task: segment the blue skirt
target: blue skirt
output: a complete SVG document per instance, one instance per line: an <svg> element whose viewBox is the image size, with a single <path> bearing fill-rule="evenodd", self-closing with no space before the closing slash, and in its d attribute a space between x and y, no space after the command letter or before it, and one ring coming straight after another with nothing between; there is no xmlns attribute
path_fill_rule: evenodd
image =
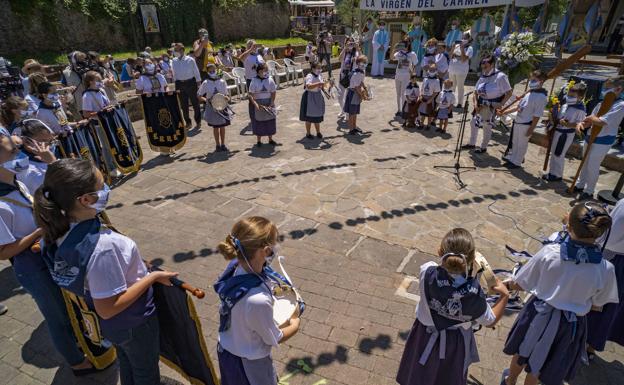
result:
<svg viewBox="0 0 624 385"><path fill-rule="evenodd" d="M343 111L348 114L351 115L356 115L360 113L360 103L355 104L351 104L355 96L356 92L352 89L348 89L344 105L344 107Z"/></svg>
<svg viewBox="0 0 624 385"><path fill-rule="evenodd" d="M570 381L575 375L585 353L587 334L587 316L577 316L576 322L568 322L563 315L553 342L548 352L547 357L542 367L539 371L539 379L543 385L561 385L564 381ZM534 305L538 299L534 296L524 307L516 319L509 333L503 350L505 354L511 355L518 354L527 332L532 327L532 322L538 313ZM533 372L528 362L528 357L519 356L519 365L527 364L525 370L528 374Z"/></svg>
<svg viewBox="0 0 624 385"><path fill-rule="evenodd" d="M446 346L445 359L439 359L440 345L440 339L437 340L424 366L418 363L430 337L426 327L416 318L405 345L396 380L401 385L465 385L467 381L467 373L464 373L464 340L460 330L446 330Z"/></svg>
<svg viewBox="0 0 624 385"><path fill-rule="evenodd" d="M603 351L607 340L612 341L624 346L624 255L617 255L610 261L614 264L618 289L619 303L610 303L605 305L601 312L591 311L588 315L588 335L587 340L588 344L598 351Z"/></svg>
<svg viewBox="0 0 624 385"><path fill-rule="evenodd" d="M257 360L250 360L244 359L231 353L218 344L217 349L220 373L221 373L221 385L277 385L278 378L272 363L270 356Z"/></svg>

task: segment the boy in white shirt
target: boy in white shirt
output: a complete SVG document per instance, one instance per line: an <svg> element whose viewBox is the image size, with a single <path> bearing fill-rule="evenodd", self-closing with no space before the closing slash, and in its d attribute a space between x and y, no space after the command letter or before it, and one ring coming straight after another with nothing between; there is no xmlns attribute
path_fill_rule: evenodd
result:
<svg viewBox="0 0 624 385"><path fill-rule="evenodd" d="M455 102L455 97L453 93L453 83L450 79L444 80L444 89L437 96L436 100L438 107L437 113L437 117L440 121L440 126L436 130L437 132L446 133L449 118L452 118L452 108Z"/></svg>

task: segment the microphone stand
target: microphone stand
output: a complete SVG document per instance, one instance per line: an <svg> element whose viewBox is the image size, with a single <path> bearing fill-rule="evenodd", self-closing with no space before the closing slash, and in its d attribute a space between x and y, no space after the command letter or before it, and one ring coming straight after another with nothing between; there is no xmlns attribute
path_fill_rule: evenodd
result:
<svg viewBox="0 0 624 385"><path fill-rule="evenodd" d="M469 96L475 91L465 94L465 100L460 127L457 137L456 145L453 156L455 160L455 164L451 166L445 165L434 165L434 167L448 172L452 172L461 190L467 186L462 180L461 175L462 170L476 170L476 167L472 166L460 166L460 160L467 119L467 115L469 104Z"/></svg>

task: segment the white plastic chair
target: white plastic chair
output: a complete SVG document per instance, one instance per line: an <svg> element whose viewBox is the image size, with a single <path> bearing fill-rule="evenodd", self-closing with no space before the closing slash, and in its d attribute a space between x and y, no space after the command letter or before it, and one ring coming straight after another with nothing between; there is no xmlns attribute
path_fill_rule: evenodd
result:
<svg viewBox="0 0 624 385"><path fill-rule="evenodd" d="M277 84L277 87L280 88L281 79L282 75L286 77L286 81L288 82L290 78L290 73L288 72L286 67L281 65L275 61L269 60L267 63L270 75L273 77Z"/></svg>
<svg viewBox="0 0 624 385"><path fill-rule="evenodd" d="M245 73L245 69L241 67L236 67L232 68L232 75L238 79L238 83L240 88L239 91L239 95L242 97L247 94L247 89Z"/></svg>
<svg viewBox="0 0 624 385"><path fill-rule="evenodd" d="M303 69L301 64L300 63L296 63L290 59L286 58L283 58L284 62L287 68L287 71L292 77L294 84L298 84L299 73L300 74L302 79L306 78L305 77Z"/></svg>
<svg viewBox="0 0 624 385"><path fill-rule="evenodd" d="M223 72L223 78L226 82L227 86L228 95L231 99L232 94L232 90L236 88L238 96L242 101L242 95L240 87L240 83L238 78L227 72ZM229 81L232 80L234 84L229 84L228 81Z"/></svg>

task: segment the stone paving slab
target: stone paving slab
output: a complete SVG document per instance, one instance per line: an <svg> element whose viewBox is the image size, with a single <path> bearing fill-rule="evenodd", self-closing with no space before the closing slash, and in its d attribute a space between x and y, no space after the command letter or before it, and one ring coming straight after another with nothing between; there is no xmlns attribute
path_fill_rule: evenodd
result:
<svg viewBox="0 0 624 385"><path fill-rule="evenodd" d="M545 184L538 178L543 156L538 147L530 144L524 170L509 171L501 167L500 154L507 142L508 132L497 132L486 155L462 154L461 165L476 165L479 169L461 174L468 188L460 190L450 174L433 166L454 164L452 157L461 114L456 114L449 125L450 135L404 129L392 118L396 109L393 79L366 80L375 87L376 102L365 102L358 122L366 134L359 138L347 137L344 125L336 122L337 103L328 103L323 141L303 139L305 132L297 117L302 86L279 90L276 103L283 105L276 138L282 145L252 149L255 139L246 129L247 104L235 103L236 118L227 131L227 143L233 153L228 157L213 152L214 144L211 130L204 126L173 159L159 157L145 146L144 169L126 179L112 191L108 212L115 226L135 240L145 258L180 273L181 278L207 291L207 297L195 302L214 364L218 323L218 300L210 287L226 263L215 249L237 219L250 215L265 215L278 224L288 271L307 303L300 333L273 352L278 372L290 384L366 384L375 385L392 384L414 316L415 297L396 295L400 292L418 294L411 279L424 261L434 260L441 237L452 227L464 226L474 234L478 248L494 267L510 267L513 263L505 256L504 245L536 252L539 243L528 236L540 237L560 228L560 219L573 204L573 198L564 194L565 184ZM0 261L0 301L10 306L9 313L0 317L0 378L10 384L117 384L117 367L77 382L51 345L44 323L32 300L19 287L8 264ZM500 352L515 315L510 313L495 330L485 329L476 333L482 361L469 369L472 384L498 385L500 373L509 360ZM583 369L571 384L620 384L624 374L624 348L610 344L591 366ZM606 171L599 180L599 188L612 187L619 175ZM566 162L566 182L576 169L579 161ZM163 376L180 380L176 374L163 366ZM136 123L135 128L142 136L143 125Z"/></svg>

